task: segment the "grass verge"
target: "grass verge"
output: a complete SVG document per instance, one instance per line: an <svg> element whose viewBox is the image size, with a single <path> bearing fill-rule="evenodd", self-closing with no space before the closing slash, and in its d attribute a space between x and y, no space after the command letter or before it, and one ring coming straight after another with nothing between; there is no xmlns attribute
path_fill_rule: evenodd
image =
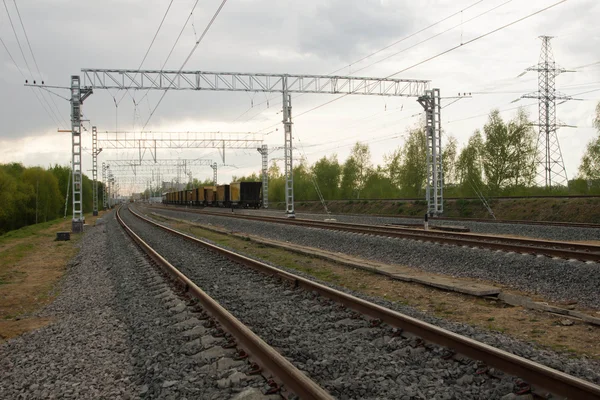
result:
<svg viewBox="0 0 600 400"><path fill-rule="evenodd" d="M29 226L10 232L0 236L0 342L46 325L51 322L51 318L35 316L35 313L53 300L58 293L54 290L58 281L64 273L68 262L77 252L76 245L81 235L71 235L71 240L67 242L59 242L54 240L58 231L69 231L71 227L71 219L60 219L52 221ZM85 217L87 223L93 225L97 217L89 216Z"/></svg>

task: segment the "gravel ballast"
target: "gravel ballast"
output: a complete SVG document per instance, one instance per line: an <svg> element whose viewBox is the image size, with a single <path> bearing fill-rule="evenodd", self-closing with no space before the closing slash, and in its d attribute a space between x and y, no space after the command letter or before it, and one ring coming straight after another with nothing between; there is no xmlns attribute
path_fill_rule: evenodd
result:
<svg viewBox="0 0 600 400"><path fill-rule="evenodd" d="M481 233L503 235L512 235L559 241L587 241L591 240L600 241L600 228L587 228L515 223L499 223L456 220L439 220L431 217L429 225L452 226L464 226L474 233ZM296 212L296 218L323 220L327 218L333 218L340 222L368 224L406 224L410 225L423 223L423 219L361 215L327 214ZM245 210L241 209L234 212L252 215L259 215L283 217L285 212L281 210ZM224 210L205 208L206 212L221 212ZM176 206L168 206L173 208Z"/></svg>
<svg viewBox="0 0 600 400"><path fill-rule="evenodd" d="M49 326L27 333L0 346L0 397L4 399L55 398L106 398L115 399L144 398L177 399L186 398L218 399L229 398L268 398L261 395L264 384L262 377L248 377L243 372L248 365L229 362L229 355L210 334L194 316L193 309L172 292L169 286L125 235L111 213L102 219L107 223L88 228L79 245L81 249L61 281L58 298L39 315L53 317L53 322ZM216 355L226 356L218 364ZM208 349L215 353L207 354Z"/></svg>
<svg viewBox="0 0 600 400"><path fill-rule="evenodd" d="M336 231L230 218L212 215L189 213L181 211L152 208L153 212L167 216L201 223L221 226L234 231L263 236L274 240L285 241L384 262L409 266L432 272L455 276L472 278L495 282L523 291L540 295L549 300L558 301L576 301L585 306L600 309L600 265L596 263L587 263L497 251L469 248L403 239L358 234Z"/></svg>
<svg viewBox="0 0 600 400"><path fill-rule="evenodd" d="M474 375L478 365L470 360L467 364L441 359L444 350L434 345L431 350L420 347L414 342L394 335L390 327L370 328L362 318L354 320L352 312L341 309L322 298L306 292L281 288L281 283L234 264L227 260L151 226L124 211L124 217L140 235L241 320L250 325L253 330L292 360L300 368L310 373L311 377L340 398L454 398L500 398L512 390L512 382L508 378L492 383L484 376ZM575 362L551 352L538 351L528 344L519 342L502 335L483 332L468 326L435 319L424 315L409 307L378 300L378 303L476 339L595 382L600 382L596 364L579 360Z"/></svg>

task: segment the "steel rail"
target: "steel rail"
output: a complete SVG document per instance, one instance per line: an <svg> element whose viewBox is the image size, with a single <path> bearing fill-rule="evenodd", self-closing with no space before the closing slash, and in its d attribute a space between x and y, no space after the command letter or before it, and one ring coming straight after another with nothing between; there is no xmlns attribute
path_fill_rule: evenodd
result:
<svg viewBox="0 0 600 400"><path fill-rule="evenodd" d="M333 400L332 396L303 373L236 318L188 278L153 249L127 226L120 216L120 206L116 213L117 220L132 239L166 272L184 285L186 292L199 300L205 310L217 320L230 333L234 336L238 344L259 363L264 370L268 371L280 379L283 384L303 399L321 399ZM137 214L130 210L135 216Z"/></svg>
<svg viewBox="0 0 600 400"><path fill-rule="evenodd" d="M293 282L295 286L310 291L314 291L325 297L329 298L365 315L382 321L388 324L420 337L425 340L449 348L458 353L473 359L482 361L489 366L500 369L506 373L519 377L542 391L567 398L587 400L600 399L600 387L592 383L545 366L488 345L370 302L269 265L178 231L144 217L130 209L132 214L142 220L160 229L213 251L239 264L245 265L260 272L279 277L285 280Z"/></svg>
<svg viewBox="0 0 600 400"><path fill-rule="evenodd" d="M600 229L600 224L596 223L553 221L516 220L476 218L461 217L432 217L429 222L442 221L482 222L480 223L501 224L536 225L545 226L571 227L580 228ZM423 216L404 215L392 214L380 214L350 213L338 212L331 214L335 215L369 217L377 217L390 218L423 220ZM383 199L379 200L366 200L369 201L378 201L382 202L399 201L403 202L416 201L422 201L422 199ZM307 214L317 214L326 216L327 214L323 212L313 211L306 211ZM577 198L596 198L600 197L596 195L587 195L583 196L575 196ZM321 201L310 200L306 200L305 203L316 203ZM499 198L500 201L507 200L511 200L516 198ZM343 202L343 200L333 200L330 202ZM270 205L281 204L281 202L275 202ZM456 198L455 200L470 200L466 199ZM446 197L445 200L451 200ZM573 196L565 196L572 198ZM355 198L353 201L357 201Z"/></svg>
<svg viewBox="0 0 600 400"><path fill-rule="evenodd" d="M494 250L508 251L526 254L537 254L567 259L600 262L600 246L596 245L525 238L516 238L503 236L485 235L470 233L435 231L424 231L420 229L351 223L318 221L298 218L292 219L280 217L273 217L224 213L208 213L197 210L179 208L185 212L267 222L319 228L380 236L392 237L426 241L460 246L488 248Z"/></svg>

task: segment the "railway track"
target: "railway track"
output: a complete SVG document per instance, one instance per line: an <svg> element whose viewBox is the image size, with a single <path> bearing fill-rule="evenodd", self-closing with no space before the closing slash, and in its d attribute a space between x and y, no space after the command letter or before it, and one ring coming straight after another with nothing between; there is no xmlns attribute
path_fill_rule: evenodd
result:
<svg viewBox="0 0 600 400"><path fill-rule="evenodd" d="M281 217L273 217L212 212L208 215L215 215L232 218L316 228L335 230L356 233L432 242L444 244L468 247L478 247L509 252L539 255L584 261L600 262L600 246L596 245L536 239L508 237L504 236L430 230L426 231L420 229L396 226L382 225L372 225L342 222L330 222L296 218L292 219ZM207 215L207 213L197 210L192 210L178 207L176 210Z"/></svg>
<svg viewBox="0 0 600 400"><path fill-rule="evenodd" d="M243 355L247 352L257 363L250 367L256 371L260 371L268 380L271 374L294 393L304 399L333 399L325 390L315 383L260 338L208 295L186 276L153 249L124 222L120 214L120 209L117 209L116 216L119 223L136 244L169 276L183 287L185 292L199 301L205 313L214 318L234 339L225 344L228 348L239 347L238 355ZM272 392L276 394L280 383L272 382ZM217 331L222 328L216 327Z"/></svg>
<svg viewBox="0 0 600 400"><path fill-rule="evenodd" d="M457 222L471 222L495 224L501 225L504 224L511 224L541 226L547 226L564 227L579 228L600 229L600 224L596 223L571 222L555 221L514 220L481 218L458 217L433 217L430 222L440 221ZM386 218L411 219L422 223L423 216L389 214L367 213L352 213L336 212L335 215L359 217L377 217ZM326 212L312 211L298 211L301 213L327 216ZM275 210L284 211L286 208L272 208L269 210ZM588 196L591 197L600 197L598 196Z"/></svg>
<svg viewBox="0 0 600 400"><path fill-rule="evenodd" d="M516 390L545 398L551 394L560 398L593 399L600 398L600 386L553 369L460 335L337 290L214 245L174 230L140 215L131 210L132 215L140 221L167 234L216 253L229 260L291 284L296 290L303 289L305 293L316 293L323 297L372 319L371 327L384 329L385 324L395 328L397 333L401 333L403 337L415 337L427 348L429 342L449 349L444 354L444 361L459 360L465 357L482 362L477 372L487 379L495 379L491 368L497 368L505 373L524 379L527 383L522 382ZM285 292L270 299L270 307L276 308L279 297L285 297ZM314 314L314 319L318 318L318 311L313 308L304 310L304 314ZM326 340L327 335L323 334L322 340ZM353 359L352 353L346 356ZM234 273L229 271L223 276ZM162 256L154 255L160 260ZM331 342L330 347L337 343ZM299 335L302 332L293 332ZM274 317L273 324L277 322Z"/></svg>

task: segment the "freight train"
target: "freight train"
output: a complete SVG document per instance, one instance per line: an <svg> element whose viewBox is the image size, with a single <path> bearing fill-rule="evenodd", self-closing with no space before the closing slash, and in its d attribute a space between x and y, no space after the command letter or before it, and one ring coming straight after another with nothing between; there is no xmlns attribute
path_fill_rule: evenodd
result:
<svg viewBox="0 0 600 400"><path fill-rule="evenodd" d="M167 193L163 195L163 204L198 206L231 207L242 208L259 208L262 204L262 182L236 182L228 185L207 186Z"/></svg>

